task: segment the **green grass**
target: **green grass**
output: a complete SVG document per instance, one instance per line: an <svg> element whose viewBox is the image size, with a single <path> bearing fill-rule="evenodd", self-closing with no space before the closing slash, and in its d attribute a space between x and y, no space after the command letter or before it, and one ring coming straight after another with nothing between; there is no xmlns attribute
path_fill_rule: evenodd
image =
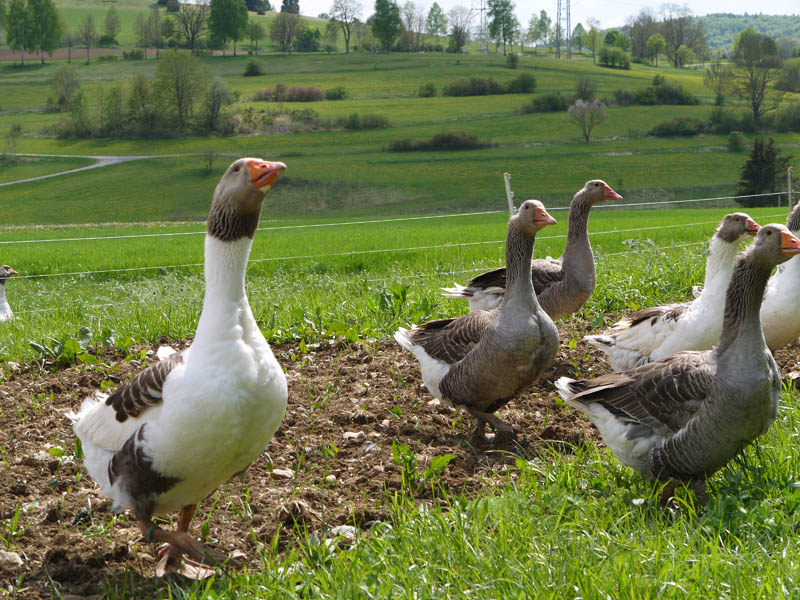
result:
<svg viewBox="0 0 800 600"><path fill-rule="evenodd" d="M90 165L95 160L78 157L48 157L22 156L15 159L0 158L0 184L64 171Z"/></svg>

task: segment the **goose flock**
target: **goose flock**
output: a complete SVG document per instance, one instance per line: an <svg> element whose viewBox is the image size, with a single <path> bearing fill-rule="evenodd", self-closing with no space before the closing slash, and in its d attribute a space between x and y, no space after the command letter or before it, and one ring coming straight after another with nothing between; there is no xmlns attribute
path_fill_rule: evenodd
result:
<svg viewBox="0 0 800 600"><path fill-rule="evenodd" d="M288 398L286 377L254 319L245 288L246 267L265 196L287 167L281 162L242 157L228 167L215 189L206 228L204 268L205 296L192 345L183 351L158 353L160 360L108 394L85 398L78 412L67 413L84 450L86 469L117 511L130 511L144 539L162 544L155 574L179 571L190 577L203 577L231 559L188 533L198 503L256 459L266 448L283 419ZM744 212L726 215L711 239L703 289L694 301L638 310L615 324L610 331L585 338L607 356L613 371L591 380L557 379L554 389L566 403L590 419L615 457L648 479L662 483L662 502L668 503L677 484L691 487L702 504L707 501L706 480L767 430L776 417L782 379L771 352L800 337L800 259L789 260L800 251L800 203L786 223L760 226ZM589 212L594 205L623 198L601 179L588 181L570 203L567 242L560 259L533 259L536 233L555 222L540 200L526 200L508 221L504 267L479 275L466 284L444 289L445 296L469 301L469 314L398 328L394 340L418 359L423 384L442 404L467 411L475 420L473 440L485 444L485 424L489 424L498 440L513 438L518 431L493 414L542 377L555 360L560 342L555 322L579 310L592 295L597 275L588 233ZM0 268L0 322L13 317L5 295L5 281L17 272L7 265ZM175 529L162 528L154 518L178 512ZM747 237L755 240L740 254L739 243Z"/></svg>

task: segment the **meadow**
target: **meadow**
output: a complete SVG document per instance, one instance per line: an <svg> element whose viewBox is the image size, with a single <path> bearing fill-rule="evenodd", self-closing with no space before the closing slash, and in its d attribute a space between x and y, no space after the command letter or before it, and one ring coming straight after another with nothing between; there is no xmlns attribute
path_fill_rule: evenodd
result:
<svg viewBox="0 0 800 600"><path fill-rule="evenodd" d="M44 112L56 61L24 68L0 65L0 133L21 122L20 154L44 154L0 170L0 184L86 164L95 156L135 155L149 158L34 182L0 187L0 260L21 272L5 286L16 318L0 327L0 369L5 380L0 415L30 439L24 453L0 432L0 469L10 474L1 484L0 543L37 557L28 571L2 576L4 594L60 594L76 570L93 579L86 592L114 597L549 598L580 597L680 598L688 596L779 598L797 597L800 461L793 449L800 432L797 393L788 381L777 421L769 433L711 480L711 503L703 509L684 493L669 511L658 508L658 490L621 465L592 437L544 439L554 414L577 423L545 380L513 408L525 440L505 448L473 448L464 436L464 421L433 413L414 362L387 341L398 326L466 313L466 303L442 298L438 289L502 264L507 213L501 173L510 172L517 199L540 197L559 222L537 236L535 256L559 255L565 241L568 199L590 178L602 177L626 198L618 204L732 196L745 154L727 150L725 135L664 139L643 135L655 124L678 115L706 118L712 109L700 72L635 65L631 71L603 70L584 58L569 62L525 55L514 72L497 56L381 56L355 55L258 56L267 76L243 78L246 57L204 57L203 64L240 94L232 112L265 106L250 99L257 90L277 84L348 88L347 99L306 104L324 119L371 112L387 115L392 127L373 131L312 130L289 134L147 140L61 140L50 132L62 115ZM292 378L287 431L251 471L252 484L204 502L203 536L218 536L226 520L236 520L256 562L197 585L175 579L146 582L149 562L129 523L103 512L77 462L80 457L63 414L88 387L105 385L140 363L160 340L183 344L192 334L201 308L203 223L214 186L231 159L245 155L284 160L289 168L267 199L248 268L247 289L257 321ZM580 340L585 332L606 326L627 310L690 298L692 285L702 282L708 241L723 215L738 209L729 198L694 203L594 209L589 226L599 274L597 290L583 309L563 324L559 374L594 375L607 368ZM587 145L561 113L517 114L531 94L465 98L418 98L418 86L472 75L507 80L521 71L535 74L538 92L572 92L577 73L590 74L603 98L617 89L645 88L658 72L701 97L700 106L615 107ZM389 476L366 475L377 496L353 479L335 496L328 474L372 463L340 439L359 423L374 430ZM472 132L495 145L475 151L392 153L384 150L391 141L454 130ZM156 60L74 63L94 109L101 86L155 70ZM314 368L336 362L381 364L374 378L314 377ZM305 522L276 521L278 497L287 502L300 498L323 516ZM345 540L332 533L333 513L352 505L379 518L351 518L356 536ZM458 458L441 472L425 470L443 451L436 435L445 437ZM760 224L785 221L785 205L747 210ZM58 540L60 556L34 546L44 527ZM779 134L775 139L789 153L800 145L798 134ZM779 359L784 371L797 370L796 345ZM295 473L286 485L269 474L279 465ZM219 154L208 174L203 155L210 148ZM411 476L425 481L426 494L406 485ZM87 494L90 522L76 519ZM56 461L54 474L37 452Z"/></svg>

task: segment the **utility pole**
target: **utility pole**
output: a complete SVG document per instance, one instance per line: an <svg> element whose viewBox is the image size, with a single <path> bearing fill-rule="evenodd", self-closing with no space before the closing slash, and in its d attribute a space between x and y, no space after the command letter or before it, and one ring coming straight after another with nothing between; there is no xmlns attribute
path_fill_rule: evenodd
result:
<svg viewBox="0 0 800 600"><path fill-rule="evenodd" d="M571 58L571 27L570 0L557 0L556 21L556 58L561 58L561 46L562 40L566 45L567 58Z"/></svg>
<svg viewBox="0 0 800 600"><path fill-rule="evenodd" d="M486 16L488 9L486 5L486 0L472 0L471 12L479 12L478 39L481 54L489 55L489 49L488 28Z"/></svg>

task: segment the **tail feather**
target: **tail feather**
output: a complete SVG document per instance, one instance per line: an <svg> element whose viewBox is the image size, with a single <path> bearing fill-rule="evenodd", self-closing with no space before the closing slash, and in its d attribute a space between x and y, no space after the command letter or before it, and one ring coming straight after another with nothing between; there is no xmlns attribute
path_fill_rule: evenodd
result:
<svg viewBox="0 0 800 600"><path fill-rule="evenodd" d="M586 336L582 339L603 352L616 346L616 338L611 335L595 335L591 336Z"/></svg>
<svg viewBox="0 0 800 600"><path fill-rule="evenodd" d="M441 288L444 297L457 299L470 298L473 296L473 292L470 288L466 287L454 282L454 287L450 288Z"/></svg>

